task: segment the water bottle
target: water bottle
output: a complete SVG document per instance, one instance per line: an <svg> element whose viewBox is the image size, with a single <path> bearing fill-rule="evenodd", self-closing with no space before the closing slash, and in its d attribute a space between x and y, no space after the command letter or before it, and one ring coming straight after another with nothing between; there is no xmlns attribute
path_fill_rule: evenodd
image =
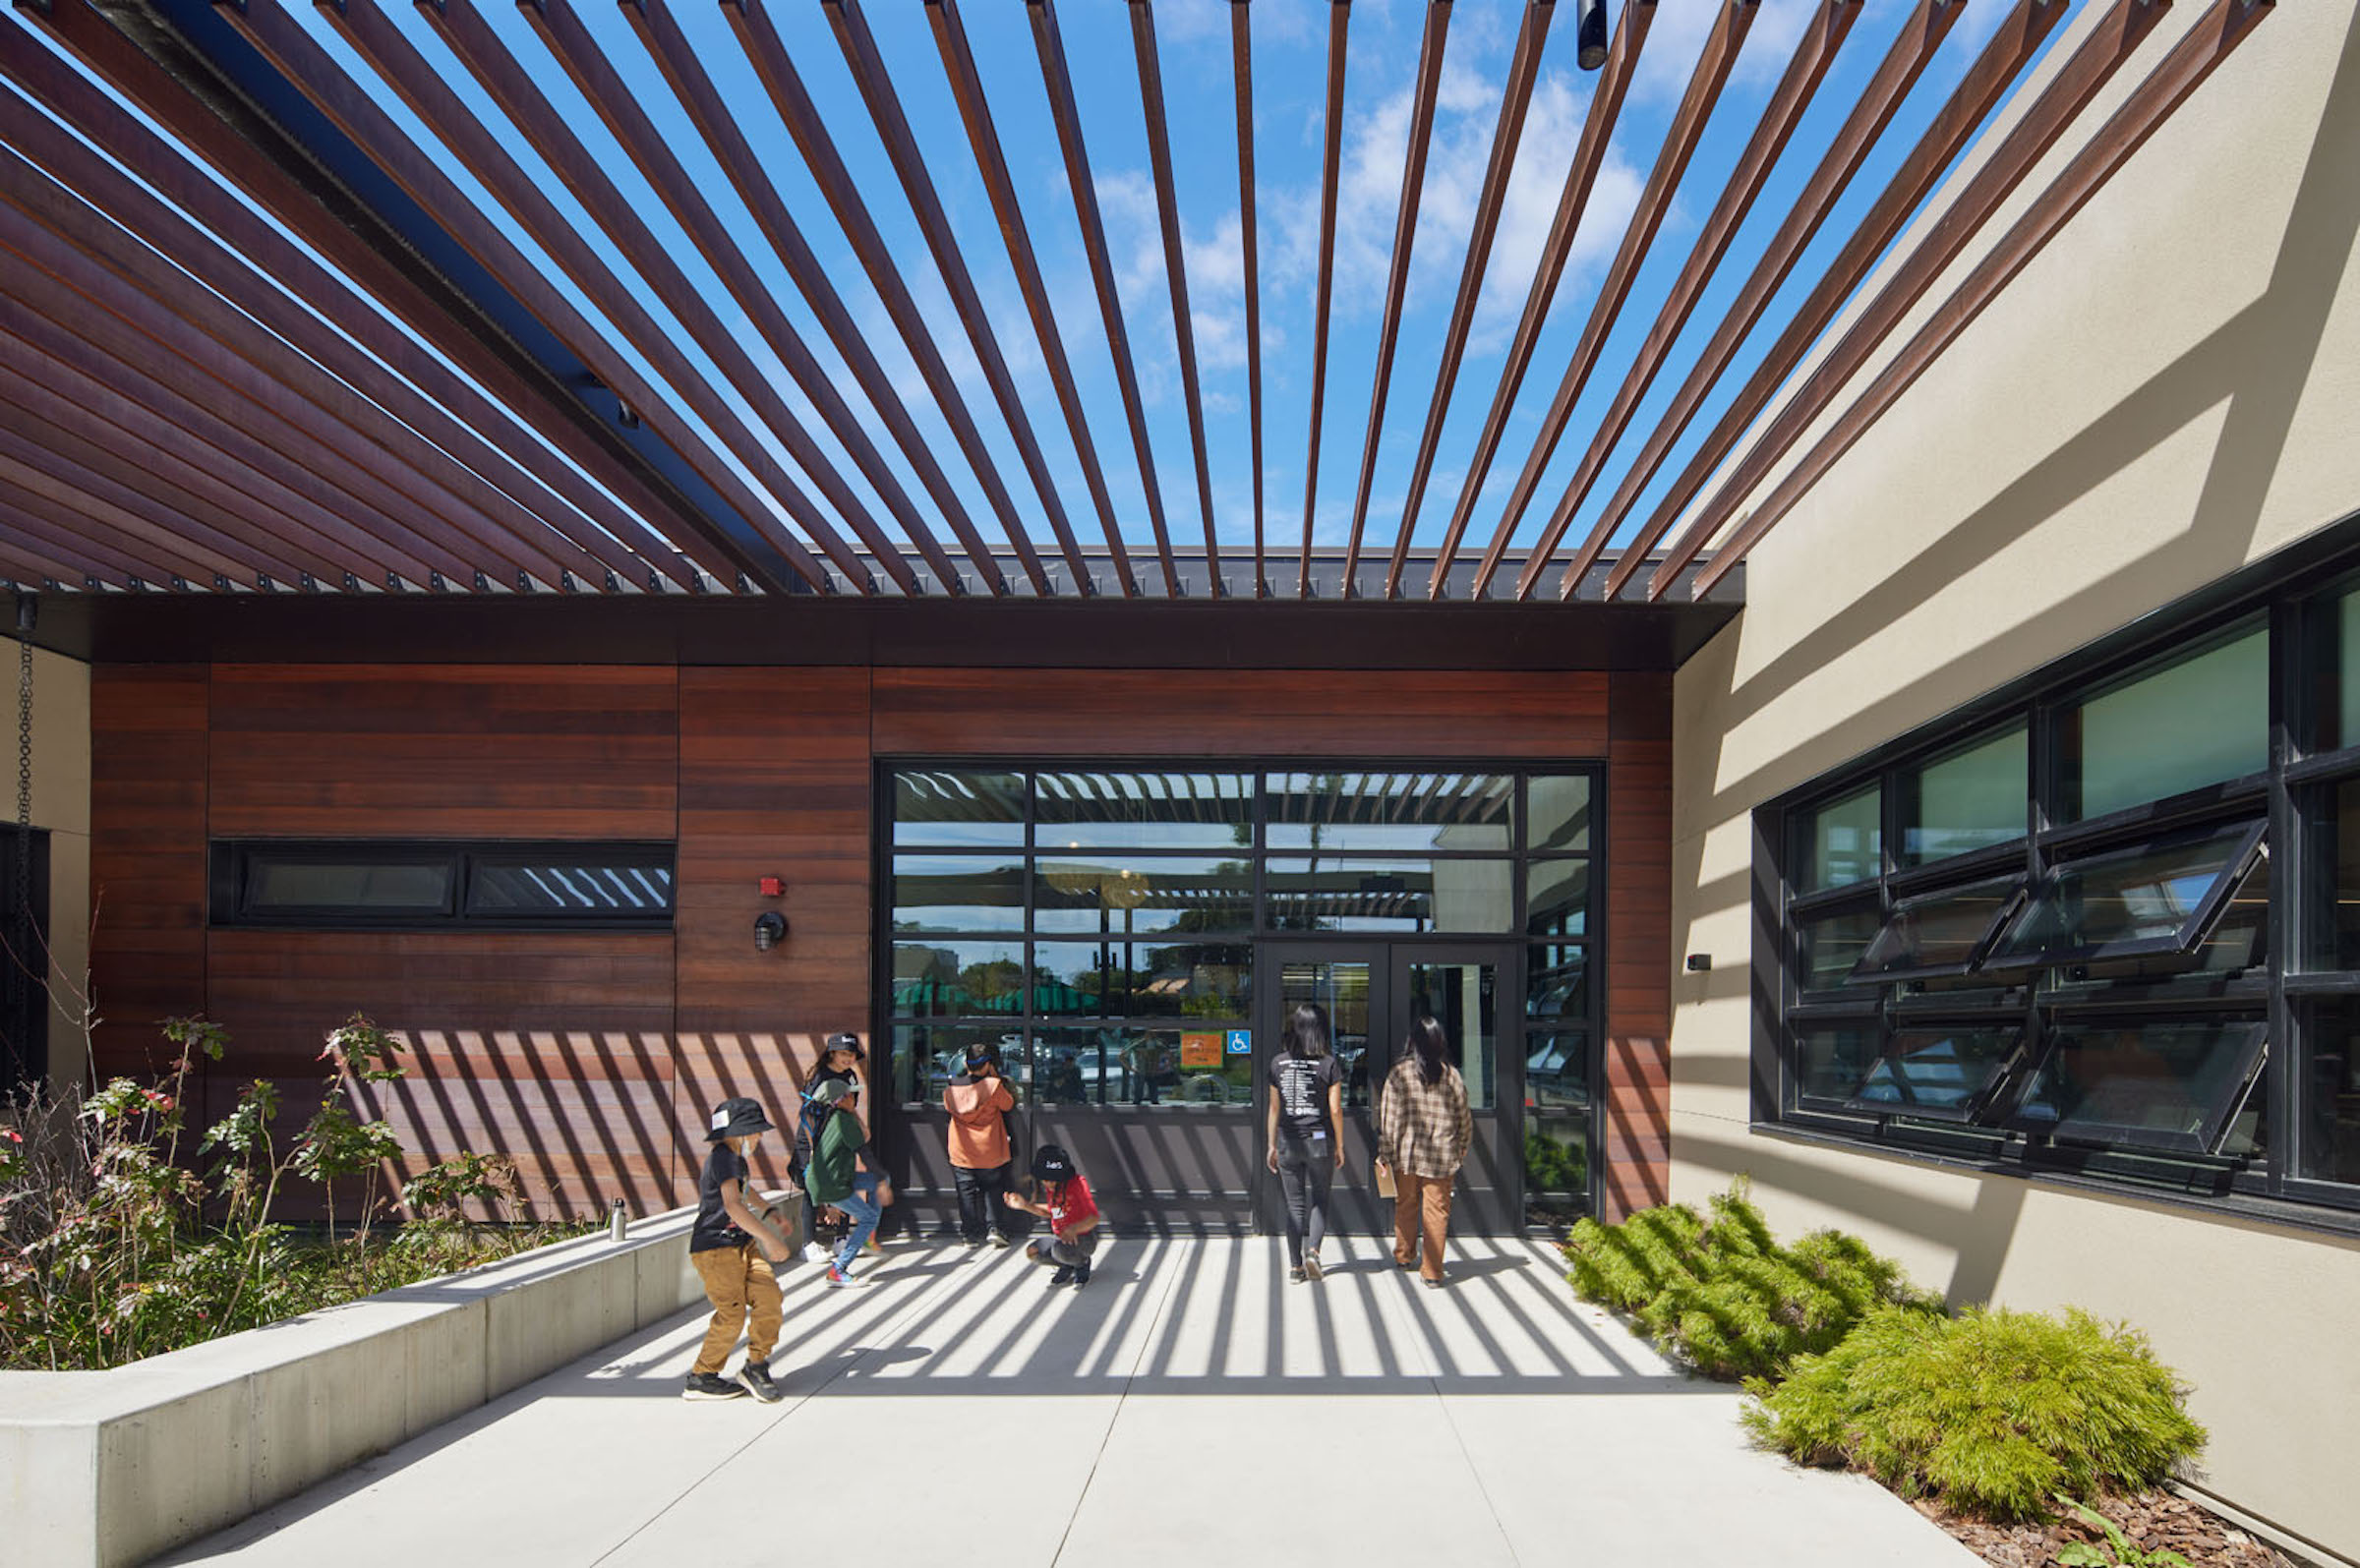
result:
<svg viewBox="0 0 2360 1568"><path fill-rule="evenodd" d="M611 1241L620 1243L626 1239L627 1223L624 1202L619 1196L613 1203L610 1215L609 1235Z"/></svg>

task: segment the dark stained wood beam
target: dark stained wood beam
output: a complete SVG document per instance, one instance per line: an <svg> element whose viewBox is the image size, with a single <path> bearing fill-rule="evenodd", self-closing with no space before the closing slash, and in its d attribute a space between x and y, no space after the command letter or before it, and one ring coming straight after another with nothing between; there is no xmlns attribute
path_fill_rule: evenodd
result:
<svg viewBox="0 0 2360 1568"><path fill-rule="evenodd" d="M1057 130L1069 189L1097 298L1105 333L1123 402L1167 593L1177 597L1184 589L1172 550L1133 357L1105 241L1103 223L1094 191L1094 178L1072 89L1070 71L1051 0L1026 0L1051 115Z"/></svg>
<svg viewBox="0 0 2360 1568"><path fill-rule="evenodd" d="M606 421L507 340L454 289L427 270L396 260L398 241L371 209L334 182L297 171L254 139L266 124L220 91L205 97L187 78L167 69L83 0L54 0L25 14L98 79L177 138L168 152L156 137L134 137L124 128L137 126L112 97L39 49L7 57L6 74L191 215L227 239L255 220L223 187L238 191L317 251L335 270L406 323L507 412L485 426L494 430L510 420L539 432L590 476L571 481L581 491L605 490L637 516L663 528L671 543L729 593L741 572L760 582L777 582L771 570L631 450ZM459 410L469 405L436 390L437 356L388 332L378 350L403 375ZM577 328L588 330L560 298L555 302ZM683 578L693 589L705 586L692 571ZM275 145L294 156L282 135Z"/></svg>
<svg viewBox="0 0 2360 1568"><path fill-rule="evenodd" d="M800 79L765 6L757 0L723 0L723 13L822 193L943 414L1035 591L1045 596L1054 590L950 370ZM996 562L979 539L960 535L992 593L1009 591Z"/></svg>
<svg viewBox="0 0 2360 1568"><path fill-rule="evenodd" d="M955 0L926 0L926 10L942 61L1008 254L1111 555L1119 592L1125 597L1137 596L1138 586L1053 311Z"/></svg>
<svg viewBox="0 0 2360 1568"><path fill-rule="evenodd" d="M1518 578L1516 597L1528 598L1655 378L1819 88L1859 13L1860 0L1824 0L1807 24L1785 72L1619 388L1609 405ZM1561 597L1568 597L1604 548L1608 534L1595 526L1569 560Z"/></svg>
<svg viewBox="0 0 2360 1568"><path fill-rule="evenodd" d="M1189 422L1206 549L1210 592L1217 598L1223 590L1210 484L1198 368L1159 62L1155 42L1151 0L1130 0L1130 14L1169 293L1173 316L1177 356Z"/></svg>
<svg viewBox="0 0 2360 1568"><path fill-rule="evenodd" d="M1254 577L1256 598L1267 596L1263 400L1251 44L1251 0L1231 0L1232 67L1238 156L1242 254L1254 527Z"/></svg>
<svg viewBox="0 0 2360 1568"><path fill-rule="evenodd" d="M784 401L769 377L713 309L468 0L419 0L419 9L496 105L514 124L652 293L793 458L904 593L920 592L915 576L895 543ZM389 19L372 10L357 22L348 8L329 12L343 35L466 165L498 203L559 262L609 319L623 323L613 305L629 296L629 284L616 275L555 208ZM856 582L864 580L868 567L814 507L802 523L808 536ZM795 482L757 443L746 443L761 463L737 453L775 494ZM623 326L643 355L660 364L640 336L661 329L641 313L642 331ZM668 340L662 347L681 360L682 375L694 375ZM848 431L859 428L838 404ZM793 363L811 369L808 353Z"/></svg>
<svg viewBox="0 0 2360 1568"><path fill-rule="evenodd" d="M1556 212L1468 469L1468 473L1436 556L1426 593L1431 601L1443 598L1476 500L1495 458L1527 371L1638 63L1655 11L1655 0L1627 0L1592 90L1583 128L1565 175Z"/></svg>
<svg viewBox="0 0 2360 1568"><path fill-rule="evenodd" d="M1470 587L1470 597L1482 598L1531 501L1543 474L1669 209L1757 12L1759 0L1724 0L1714 27L1707 36L1685 91L1555 395L1544 414L1528 456L1504 507ZM1471 494L1462 494L1462 507L1471 503Z"/></svg>
<svg viewBox="0 0 2360 1568"><path fill-rule="evenodd" d="M1998 144L1914 250L1901 260L1890 277L1802 382L1788 395L1759 438L1721 484L1716 497L1683 530L1650 579L1649 598L1658 597L1728 519L1723 500L1734 503L1757 488L1779 456L1789 449L2023 181L2037 162L2128 60L2168 10L2168 0L2116 0ZM1866 273L1883 244L1869 245L1874 235L1896 236L1907 217L1896 198L1920 174L1928 190L1940 171L1914 163L1903 170L1867 219L1788 330L1793 337L1816 305L1831 319L1842 299ZM1929 141L1947 145L1950 127L1929 129ZM1756 377L1772 369L1767 360Z"/></svg>
<svg viewBox="0 0 2360 1568"><path fill-rule="evenodd" d="M1369 418L1343 569L1344 592L1348 598L1356 592L1355 578L1387 398L1401 312L1414 246L1416 224L1451 14L1450 0L1429 0L1413 97L1409 135L1379 340Z"/></svg>
<svg viewBox="0 0 2360 1568"><path fill-rule="evenodd" d="M1325 118L1322 199L1312 383L1306 464L1298 597L1309 598L1312 590L1312 553L1332 282L1335 221L1340 161L1341 125L1346 72L1350 0L1331 0Z"/></svg>
<svg viewBox="0 0 2360 1568"><path fill-rule="evenodd" d="M1437 377L1407 490L1383 592L1388 600L1398 594L1416 519L1422 503L1468 337L1516 157L1555 7L1555 0L1527 0L1505 84L1456 296L1438 364ZM1245 0L1237 0L1241 15Z"/></svg>
<svg viewBox="0 0 2360 1568"><path fill-rule="evenodd" d="M2216 0L2151 73L1858 398L1698 572L1692 592L1701 595L1722 579L1968 328L2044 248L2274 9L2275 0ZM1740 496L1722 496L1732 506Z"/></svg>
<svg viewBox="0 0 2360 1568"><path fill-rule="evenodd" d="M551 255L590 262L588 296L770 493L757 494L620 353L422 150L414 146L363 88L273 0L259 0L241 7L223 0L216 9L298 90L448 232L459 245L687 462L802 581L821 592L834 591L825 568L780 521L774 508L784 506L813 540L824 534L851 557L831 526L684 359L634 299L586 250L546 201L385 19L371 7L329 18L340 29L384 45L390 57L413 66L404 77L421 89L425 108L458 116L450 124L482 158L483 170L524 205L557 244ZM786 592L787 583L758 562L746 574L765 587ZM856 589L868 590L865 566L851 575ZM439 117L412 104L430 125Z"/></svg>
<svg viewBox="0 0 2360 1568"><path fill-rule="evenodd" d="M845 58L903 187L966 332L1080 594L1092 594L1092 580L1028 414L917 145L857 0L827 0L825 7Z"/></svg>
<svg viewBox="0 0 2360 1568"><path fill-rule="evenodd" d="M112 561L119 572L160 583L172 577L211 583L216 576L249 575L252 569L235 554L226 553L183 528L159 527L139 512L118 505L105 495L65 482L39 463L28 460L12 438L0 442L0 491L29 526L46 526L58 542L75 541L92 558Z"/></svg>
<svg viewBox="0 0 2360 1568"><path fill-rule="evenodd" d="M1677 393L1636 455L1601 515L1596 534L1611 539L1682 434L1876 144L1964 10L1967 0L1919 0L1878 69ZM1608 576L1604 596L1611 600L1641 567L1663 529L1653 520L1620 553ZM2022 24L2037 13L2061 17L2064 7L2043 0L2015 0L2014 12L1998 30L2023 35ZM2019 63L2029 56L2009 51Z"/></svg>

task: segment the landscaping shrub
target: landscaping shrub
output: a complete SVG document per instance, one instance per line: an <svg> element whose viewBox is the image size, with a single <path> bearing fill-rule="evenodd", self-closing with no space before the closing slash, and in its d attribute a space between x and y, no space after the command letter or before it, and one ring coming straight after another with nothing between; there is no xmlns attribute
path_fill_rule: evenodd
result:
<svg viewBox="0 0 2360 1568"><path fill-rule="evenodd" d="M1645 1209L1611 1227L1586 1218L1575 1226L1564 1249L1577 1294L1623 1311L1640 1322L1660 1347L1709 1376L1727 1380L1778 1375L1799 1356L1828 1351L1871 1311L1887 1305L1921 1312L1939 1309L1939 1300L1913 1290L1896 1262L1873 1253L1860 1240L1835 1231L1813 1232L1789 1249L1776 1244L1741 1180L1711 1199L1709 1220L1684 1203Z"/></svg>
<svg viewBox="0 0 2360 1568"><path fill-rule="evenodd" d="M1828 1353L1796 1361L1782 1385L1753 1380L1743 1422L1759 1442L1803 1463L1860 1468L1905 1497L1933 1493L1957 1510L2005 1523L2042 1518L2054 1496L2088 1497L2102 1489L2154 1488L2201 1451L2207 1434L2182 1409L2183 1391L2138 1333L2070 1308L2063 1316L1977 1307L1954 1319L1904 1309L1880 1309Z"/></svg>

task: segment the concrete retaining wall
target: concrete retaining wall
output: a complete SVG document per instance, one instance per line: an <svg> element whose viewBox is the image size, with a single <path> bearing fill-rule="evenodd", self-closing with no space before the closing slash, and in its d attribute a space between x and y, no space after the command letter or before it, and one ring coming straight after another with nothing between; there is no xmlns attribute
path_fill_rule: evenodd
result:
<svg viewBox="0 0 2360 1568"><path fill-rule="evenodd" d="M101 1372L0 1372L0 1520L6 1520L8 1560L82 1568L131 1564L223 1527L703 1299L685 1249L693 1206L637 1222L622 1244L593 1236Z"/></svg>

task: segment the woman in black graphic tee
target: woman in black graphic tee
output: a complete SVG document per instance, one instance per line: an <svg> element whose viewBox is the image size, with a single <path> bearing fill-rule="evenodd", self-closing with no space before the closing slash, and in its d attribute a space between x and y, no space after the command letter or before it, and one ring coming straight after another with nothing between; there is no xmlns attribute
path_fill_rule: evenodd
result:
<svg viewBox="0 0 2360 1568"><path fill-rule="evenodd" d="M1338 1063L1330 1047L1329 1019L1324 1008L1307 1002L1294 1009L1285 1031L1284 1046L1271 1063L1268 1119L1268 1168L1279 1175L1284 1197L1291 1281L1300 1282L1321 1277L1320 1248L1328 1222L1327 1214L1333 1172L1343 1163L1340 1135L1340 1086Z"/></svg>

